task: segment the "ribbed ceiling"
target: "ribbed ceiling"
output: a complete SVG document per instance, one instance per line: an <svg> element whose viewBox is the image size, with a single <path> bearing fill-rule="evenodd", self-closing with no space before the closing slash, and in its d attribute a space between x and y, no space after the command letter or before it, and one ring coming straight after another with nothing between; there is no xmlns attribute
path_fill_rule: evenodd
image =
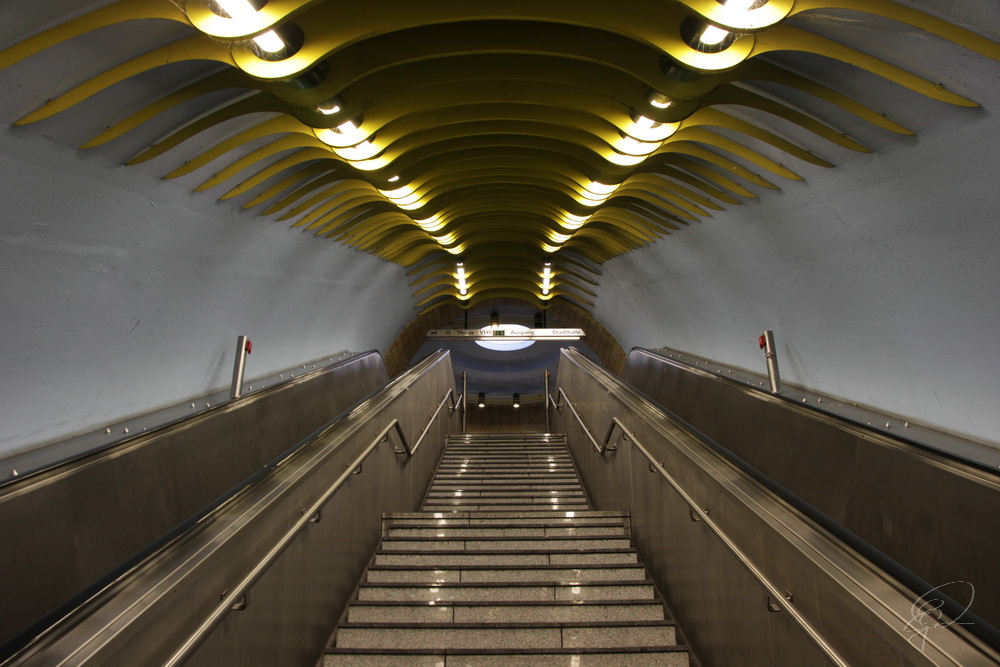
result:
<svg viewBox="0 0 1000 667"><path fill-rule="evenodd" d="M153 71L187 61L202 63L195 79L169 86L149 86L137 108L105 108L107 130L83 146L96 148L173 112L169 133L130 160L133 164L174 153L179 166L163 176L182 177L212 165L212 174L197 187L277 220L410 268L415 292L423 310L450 300L465 308L493 296L521 298L545 308L556 297L589 308L601 264L689 224L799 177L795 164L834 166L819 156L830 143L858 152L868 149L825 120L787 101L806 95L856 119L898 134L912 134L871 107L877 102L838 94L838 82L807 77L768 59L768 54L803 52L853 65L933 99L957 105L976 106L943 86L910 73L904 63L886 62L806 30L792 17L819 10L845 10L908 24L1000 61L1000 45L902 4L875 0L756 0L637 0L624 4L581 0L512 2L272 0L250 4L245 0L122 0L61 24L0 53L0 69L67 40L125 22L147 31L153 19L182 24L164 44L130 58L51 100L20 122L29 124L61 113L71 116L79 103L126 80L141 81ZM730 111L736 107L798 126L799 143ZM201 98L213 101L208 112L176 113ZM553 284L545 290L542 267L552 262ZM459 292L458 261L466 273L466 295ZM787 156L780 164L760 149ZM285 49L269 53L267 37Z"/></svg>

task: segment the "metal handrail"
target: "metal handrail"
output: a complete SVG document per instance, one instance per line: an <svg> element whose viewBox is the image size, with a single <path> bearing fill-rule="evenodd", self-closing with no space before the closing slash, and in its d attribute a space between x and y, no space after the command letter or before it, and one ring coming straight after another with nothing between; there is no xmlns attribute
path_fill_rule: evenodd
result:
<svg viewBox="0 0 1000 667"><path fill-rule="evenodd" d="M551 432L551 426L549 404L550 397L549 392L549 383L551 375L551 371L545 370L544 372L544 376L545 416L545 427L546 433Z"/></svg>
<svg viewBox="0 0 1000 667"><path fill-rule="evenodd" d="M468 396L467 383L468 379L466 370L461 373L462 381L462 396L461 400L462 412L462 427L461 432L464 433L467 431L467 394Z"/></svg>
<svg viewBox="0 0 1000 667"><path fill-rule="evenodd" d="M285 550L310 523L314 523L323 506L338 492L341 487L356 471L381 442L386 441L389 432L395 428L406 447L405 437L397 419L393 419L372 441L354 461L344 471L327 491L308 508L303 510L301 516L282 536L278 541L235 587L229 590L225 597L180 647L171 656L163 665L168 666L180 665L189 658L198 647L234 607L234 601L240 600L266 572Z"/></svg>
<svg viewBox="0 0 1000 667"><path fill-rule="evenodd" d="M608 430L604 439L604 451L617 451L617 444L611 447L612 436L614 435L616 428L621 430L627 442L632 439L632 435L621 421L617 417L613 417L608 429Z"/></svg>
<svg viewBox="0 0 1000 667"><path fill-rule="evenodd" d="M747 555L734 543L726 535L711 518L708 511L701 508L689 494L685 492L663 466L617 418L613 418L608 434L610 437L617 425L626 435L626 440L632 443L649 461L655 468L677 493L691 508L693 518L697 514L698 520L711 529L719 539L745 568L768 592L774 600L785 600L785 594L776 586L755 566ZM835 649L826 642L820 634L793 605L781 605L781 609L793 620L828 658L832 663L846 667L850 664L837 653Z"/></svg>
<svg viewBox="0 0 1000 667"><path fill-rule="evenodd" d="M460 402L455 393L453 388L449 388L445 393L427 424L421 432L412 448L410 448L397 424L397 430L398 430L408 456L413 456L426 436L441 410L450 397L451 399L451 404L448 409L452 411L456 410Z"/></svg>
<svg viewBox="0 0 1000 667"><path fill-rule="evenodd" d="M389 433L395 430L404 449L393 448L396 453L406 453L410 458L414 455L445 404L451 399L450 411L454 411L461 404L453 389L448 388L413 447L410 446L398 419L392 419L324 494L308 508L302 511L302 515L266 554L234 588L230 590L223 601L214 608L212 612L188 639L166 662L167 666L180 665L192 655L194 651L233 608L233 601L241 599L263 575L308 524L314 522L321 509L349 478L358 471L362 464L381 442L388 442Z"/></svg>
<svg viewBox="0 0 1000 667"><path fill-rule="evenodd" d="M605 447L599 444L594 438L590 430L586 425L581 417L573 405L570 399L564 390L560 387L557 394L565 401L564 405L570 408L573 415L591 442L596 451L602 455L605 451ZM562 406L557 404L557 408Z"/></svg>

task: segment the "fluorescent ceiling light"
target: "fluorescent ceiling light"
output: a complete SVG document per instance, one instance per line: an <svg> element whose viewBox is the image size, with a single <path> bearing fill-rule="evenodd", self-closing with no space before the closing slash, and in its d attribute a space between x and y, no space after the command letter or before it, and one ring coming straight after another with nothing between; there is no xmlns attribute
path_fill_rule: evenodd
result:
<svg viewBox="0 0 1000 667"><path fill-rule="evenodd" d="M674 103L665 95L655 91L650 94L649 101L651 105L657 108L664 109L669 107Z"/></svg>
<svg viewBox="0 0 1000 667"><path fill-rule="evenodd" d="M279 53L287 47L284 42L273 29L254 37L253 40L261 49L269 53Z"/></svg>
<svg viewBox="0 0 1000 667"><path fill-rule="evenodd" d="M609 151L609 153L604 155L604 158L610 163L621 166L632 166L640 164L646 159L647 155L641 155L637 156L613 151Z"/></svg>
<svg viewBox="0 0 1000 667"><path fill-rule="evenodd" d="M662 123L649 118L645 116L640 116L634 120L634 127L638 129L645 130L652 129L662 125Z"/></svg>
<svg viewBox="0 0 1000 667"><path fill-rule="evenodd" d="M334 148L334 152L345 159L352 161L368 160L378 154L381 149L370 140L365 139L351 146L343 148Z"/></svg>
<svg viewBox="0 0 1000 667"><path fill-rule="evenodd" d="M495 339L479 340L473 341L478 345L487 349L499 351L513 351L526 348L534 344L535 340L503 340L502 335ZM528 326L507 324L502 327L506 332L528 332L532 330Z"/></svg>
<svg viewBox="0 0 1000 667"><path fill-rule="evenodd" d="M608 195L617 190L620 186L620 184L608 184L592 181L589 184L584 186L584 189L592 193L599 195Z"/></svg>
<svg viewBox="0 0 1000 667"><path fill-rule="evenodd" d="M711 25L706 27L699 38L699 41L703 44L710 46L718 45L731 34L729 31Z"/></svg>
<svg viewBox="0 0 1000 667"><path fill-rule="evenodd" d="M338 134L347 134L355 131L359 128L353 121L349 120L330 130Z"/></svg>
<svg viewBox="0 0 1000 667"><path fill-rule="evenodd" d="M642 141L630 136L625 136L616 141L614 145L615 150L629 155L644 156L651 154L661 146L660 142L652 141Z"/></svg>
<svg viewBox="0 0 1000 667"><path fill-rule="evenodd" d="M226 12L232 19L245 19L253 17L256 13L256 9L251 4L245 0L216 0L216 2L222 10Z"/></svg>
<svg viewBox="0 0 1000 667"><path fill-rule="evenodd" d="M461 296L464 297L467 295L467 291L466 274L463 261L456 264L456 273L457 285Z"/></svg>

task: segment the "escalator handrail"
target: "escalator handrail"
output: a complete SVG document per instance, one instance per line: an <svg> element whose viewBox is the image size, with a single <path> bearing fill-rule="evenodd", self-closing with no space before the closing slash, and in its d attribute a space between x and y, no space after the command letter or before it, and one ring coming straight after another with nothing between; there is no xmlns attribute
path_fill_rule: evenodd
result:
<svg viewBox="0 0 1000 667"><path fill-rule="evenodd" d="M636 437L634 433L628 431L617 418L613 418L612 423L609 428L609 435L617 424L622 430L627 440L649 461L651 466L663 477L690 508L692 519L702 522L706 525L746 569L767 591L771 599L778 601L785 599L783 593L752 561L725 533L710 516L709 512L701 508L695 500L684 490L664 467ZM831 663L845 667L850 664L831 646L823 638L819 632L799 611L794 605L784 605L779 602L780 610L785 612L823 653Z"/></svg>

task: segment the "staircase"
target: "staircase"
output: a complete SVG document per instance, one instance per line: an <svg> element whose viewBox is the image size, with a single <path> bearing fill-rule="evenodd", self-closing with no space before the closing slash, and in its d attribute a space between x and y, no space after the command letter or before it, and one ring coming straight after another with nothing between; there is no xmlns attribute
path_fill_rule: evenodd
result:
<svg viewBox="0 0 1000 667"><path fill-rule="evenodd" d="M572 667L688 666L686 646L678 645L673 623L665 618L664 607L630 543L627 513L591 510L566 446L565 436L542 434L482 434L449 436L443 458L420 512L388 514L383 517L383 541L335 638L335 647L327 650L324 666L422 667L550 665Z"/></svg>

